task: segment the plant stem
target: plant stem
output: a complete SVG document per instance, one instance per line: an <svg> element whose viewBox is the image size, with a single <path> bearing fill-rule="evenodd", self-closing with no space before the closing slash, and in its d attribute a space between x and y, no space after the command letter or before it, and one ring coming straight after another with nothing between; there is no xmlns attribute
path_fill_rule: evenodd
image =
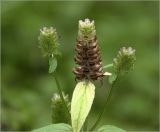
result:
<svg viewBox="0 0 160 132"><path fill-rule="evenodd" d="M55 71L54 78L56 83L60 96L61 99L67 111L69 116L70 116L70 113L64 98L62 92L62 88L61 90L60 84L57 77L57 76Z"/></svg>
<svg viewBox="0 0 160 132"><path fill-rule="evenodd" d="M99 116L97 120L93 126L91 127L90 131L93 131L96 127L100 121L102 117L103 113L104 114L106 107L107 106L110 99L113 91L113 87L114 87L118 79L118 74L115 80L109 88L108 93L106 97L105 103L103 107L102 111Z"/></svg>
<svg viewBox="0 0 160 132"><path fill-rule="evenodd" d="M106 65L103 67L103 69L108 68L113 66L113 63Z"/></svg>

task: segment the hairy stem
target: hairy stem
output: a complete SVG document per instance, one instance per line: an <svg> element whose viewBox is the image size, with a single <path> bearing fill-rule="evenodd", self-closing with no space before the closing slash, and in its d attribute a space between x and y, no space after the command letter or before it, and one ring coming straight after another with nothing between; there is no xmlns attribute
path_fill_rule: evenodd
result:
<svg viewBox="0 0 160 132"><path fill-rule="evenodd" d="M105 103L103 107L102 112L101 111L94 125L91 127L90 131L93 131L96 127L102 118L102 116L104 113L110 99L113 91L113 87L114 87L118 79L118 75L115 80L109 88L106 98Z"/></svg>
<svg viewBox="0 0 160 132"><path fill-rule="evenodd" d="M61 99L65 107L67 112L68 112L68 119L70 115L70 113L66 103L62 93L62 88L61 90L60 84L57 77L56 73L55 72L54 78L59 92L60 96Z"/></svg>

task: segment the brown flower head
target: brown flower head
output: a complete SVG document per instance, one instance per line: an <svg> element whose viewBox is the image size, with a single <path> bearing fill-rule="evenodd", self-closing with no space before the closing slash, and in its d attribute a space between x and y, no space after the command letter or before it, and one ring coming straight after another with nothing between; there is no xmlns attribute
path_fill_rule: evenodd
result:
<svg viewBox="0 0 160 132"><path fill-rule="evenodd" d="M79 66L74 69L73 71L76 77L76 80L81 80L85 79L90 80L98 80L96 79L101 78L104 76L104 72L102 68L102 62L100 54L100 51L97 40L95 27L94 22L93 20L92 23L89 19L85 19L84 21L79 20L79 28L78 35L76 43L76 49L75 47L76 52L75 61Z"/></svg>

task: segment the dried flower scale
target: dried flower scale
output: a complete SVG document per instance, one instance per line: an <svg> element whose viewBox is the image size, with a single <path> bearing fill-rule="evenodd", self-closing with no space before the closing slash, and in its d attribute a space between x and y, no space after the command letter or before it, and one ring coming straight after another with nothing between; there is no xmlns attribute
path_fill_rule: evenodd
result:
<svg viewBox="0 0 160 132"><path fill-rule="evenodd" d="M100 54L100 50L99 48L97 39L96 34L94 23L94 21L90 22L90 20L89 19L85 19L85 21L79 21L79 30L77 39L76 44L76 49L75 47L76 52L75 61L79 66L74 69L73 71L75 75L77 80L81 80L85 79L90 80L96 80L103 77L105 72L103 71L102 66L102 62Z"/></svg>

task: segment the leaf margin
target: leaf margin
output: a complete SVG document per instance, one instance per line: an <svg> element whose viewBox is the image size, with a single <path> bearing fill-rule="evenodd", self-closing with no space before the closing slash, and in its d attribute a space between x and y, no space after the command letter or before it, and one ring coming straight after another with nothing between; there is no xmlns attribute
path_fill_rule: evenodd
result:
<svg viewBox="0 0 160 132"><path fill-rule="evenodd" d="M112 125L104 125L100 127L97 132L127 132L127 131L120 128L116 126Z"/></svg>
<svg viewBox="0 0 160 132"><path fill-rule="evenodd" d="M52 131L57 132L72 132L72 129L70 125L68 124L63 123L59 123L57 124L52 124L36 129L35 129L30 132L54 132ZM62 128L64 129L61 129Z"/></svg>

